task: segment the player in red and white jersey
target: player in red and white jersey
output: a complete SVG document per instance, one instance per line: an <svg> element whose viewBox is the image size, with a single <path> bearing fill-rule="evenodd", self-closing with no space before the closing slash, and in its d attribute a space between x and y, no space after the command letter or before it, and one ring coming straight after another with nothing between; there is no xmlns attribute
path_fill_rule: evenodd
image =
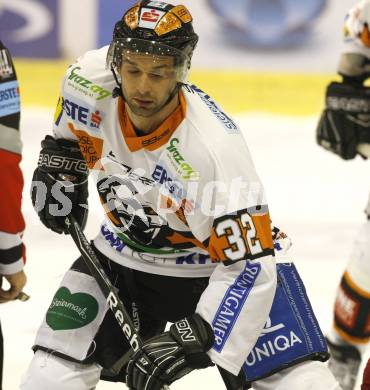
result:
<svg viewBox="0 0 370 390"><path fill-rule="evenodd" d="M23 179L20 167L22 145L19 132L20 112L20 103L18 82L10 53L0 40L0 161L1 165L0 174L1 189L0 194L0 287L3 277L9 282L10 286L8 290L0 288L0 303L8 302L17 298L26 282L26 277L23 270L24 250L22 235L25 225L21 211L21 203L23 184ZM3 357L3 338L0 329L0 388L1 384Z"/></svg>
<svg viewBox="0 0 370 390"><path fill-rule="evenodd" d="M326 346L294 267L277 272L270 218L263 188L257 175L244 138L235 122L202 90L187 82L187 75L198 38L193 29L191 15L183 5L174 6L160 1L143 1L127 11L116 25L111 46L88 52L69 68L64 78L54 121L54 135L43 139L38 166L34 174L32 199L41 220L47 227L59 233L68 233L63 218L71 212L83 227L87 213L87 174L94 178L106 217L93 244L98 257L140 330L144 345L120 366L129 346L101 291L80 257L72 266L55 295L36 337L34 357L21 385L21 389L92 389L101 379L126 382L129 388L155 390L180 378L195 369L217 364L228 389L247 388L252 381L256 389L270 389L297 383L304 371L306 385L318 389L340 389L333 377L322 362L327 358ZM265 342L269 343L271 363L258 358ZM301 302L293 305L294 297L283 300L298 286ZM167 322L174 322L168 333L163 331ZM276 294L284 286L289 290L281 296Z"/></svg>
<svg viewBox="0 0 370 390"><path fill-rule="evenodd" d="M319 144L334 153L347 160L352 159L358 155L367 160L370 156L370 90L365 83L370 74L370 0L364 0L355 5L345 17L343 50L339 62L338 72L342 77L342 82L333 82L328 86L326 96L326 107L319 123L317 131L317 139ZM334 310L334 323L332 332L327 336L332 357L329 362L329 366L345 390L350 390L354 388L361 360L361 356L367 348L370 338L370 197L365 210L367 220L358 233L346 269L343 274L338 290Z"/></svg>

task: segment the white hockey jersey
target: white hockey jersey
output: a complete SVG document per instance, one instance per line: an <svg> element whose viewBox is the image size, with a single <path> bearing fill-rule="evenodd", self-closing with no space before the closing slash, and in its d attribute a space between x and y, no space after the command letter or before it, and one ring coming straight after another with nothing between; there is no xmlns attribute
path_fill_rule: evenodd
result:
<svg viewBox="0 0 370 390"><path fill-rule="evenodd" d="M213 326L217 342L209 353L213 361L231 372L237 374L265 324L275 292L276 274L270 220L262 186L256 173L245 141L237 125L210 97L195 86L185 84L179 92L180 105L155 132L138 137L126 111L125 103L121 97L113 98L112 91L116 85L110 70L105 69L105 59L107 51L106 47L88 53L69 69L63 81L62 90L55 116L54 133L57 138L76 139L95 180L101 201L106 213L106 218L94 243L99 250L114 261L124 266L145 272L180 277L195 277L210 276L210 283L198 303L197 312Z"/></svg>

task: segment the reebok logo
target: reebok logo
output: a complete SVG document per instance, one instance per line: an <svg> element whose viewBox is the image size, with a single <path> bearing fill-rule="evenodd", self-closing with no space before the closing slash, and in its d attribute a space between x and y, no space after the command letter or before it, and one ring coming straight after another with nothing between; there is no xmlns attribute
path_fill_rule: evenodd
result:
<svg viewBox="0 0 370 390"><path fill-rule="evenodd" d="M139 348L139 344L137 339L137 335L135 332L128 323L125 322L125 318L123 313L122 312L118 307L117 309L118 301L115 296L111 291L107 297L107 301L111 310L112 310L117 320L128 340L134 352L136 352Z"/></svg>

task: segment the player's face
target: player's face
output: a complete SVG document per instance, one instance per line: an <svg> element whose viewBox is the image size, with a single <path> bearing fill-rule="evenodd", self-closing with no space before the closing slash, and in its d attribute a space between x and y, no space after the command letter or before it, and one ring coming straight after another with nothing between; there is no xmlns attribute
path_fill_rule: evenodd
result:
<svg viewBox="0 0 370 390"><path fill-rule="evenodd" d="M139 116L148 117L160 111L166 104L169 96L176 86L176 79L174 63L174 58L169 56L153 56L142 54L124 54L120 72L122 80L122 91L126 101L133 113Z"/></svg>

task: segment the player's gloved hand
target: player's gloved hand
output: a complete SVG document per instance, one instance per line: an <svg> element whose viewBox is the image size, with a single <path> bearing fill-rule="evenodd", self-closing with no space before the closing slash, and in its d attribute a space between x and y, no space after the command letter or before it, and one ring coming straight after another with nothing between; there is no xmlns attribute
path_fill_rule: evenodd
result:
<svg viewBox="0 0 370 390"><path fill-rule="evenodd" d="M51 136L47 135L41 144L42 148L39 157L38 166L34 172L31 190L32 203L38 214L40 219L45 226L59 234L63 233L68 234L68 231L64 223L64 217L72 213L83 229L85 225L88 211L87 207L88 189L88 169L77 142L64 139L55 139Z"/></svg>
<svg viewBox="0 0 370 390"><path fill-rule="evenodd" d="M326 96L326 107L323 112L317 128L316 137L318 144L330 151L340 156L344 159L352 159L358 154L365 158L370 157L369 148L365 147L370 144L370 88L364 86L358 82L350 82L348 76L343 83L333 82L327 87Z"/></svg>
<svg viewBox="0 0 370 390"><path fill-rule="evenodd" d="M27 279L26 275L23 270L16 273L4 275L0 275L0 303L5 303L10 301L16 299L19 294L22 290L26 283ZM10 287L7 291L2 288L2 278L5 278L9 283Z"/></svg>
<svg viewBox="0 0 370 390"><path fill-rule="evenodd" d="M144 344L132 357L127 366L127 371L126 384L130 389L137 390L160 390L166 384L168 385L182 377L195 369L205 368L213 364L206 352L212 347L214 340L214 335L211 326L202 319L197 313L173 324L168 331L163 333L148 340Z"/></svg>

